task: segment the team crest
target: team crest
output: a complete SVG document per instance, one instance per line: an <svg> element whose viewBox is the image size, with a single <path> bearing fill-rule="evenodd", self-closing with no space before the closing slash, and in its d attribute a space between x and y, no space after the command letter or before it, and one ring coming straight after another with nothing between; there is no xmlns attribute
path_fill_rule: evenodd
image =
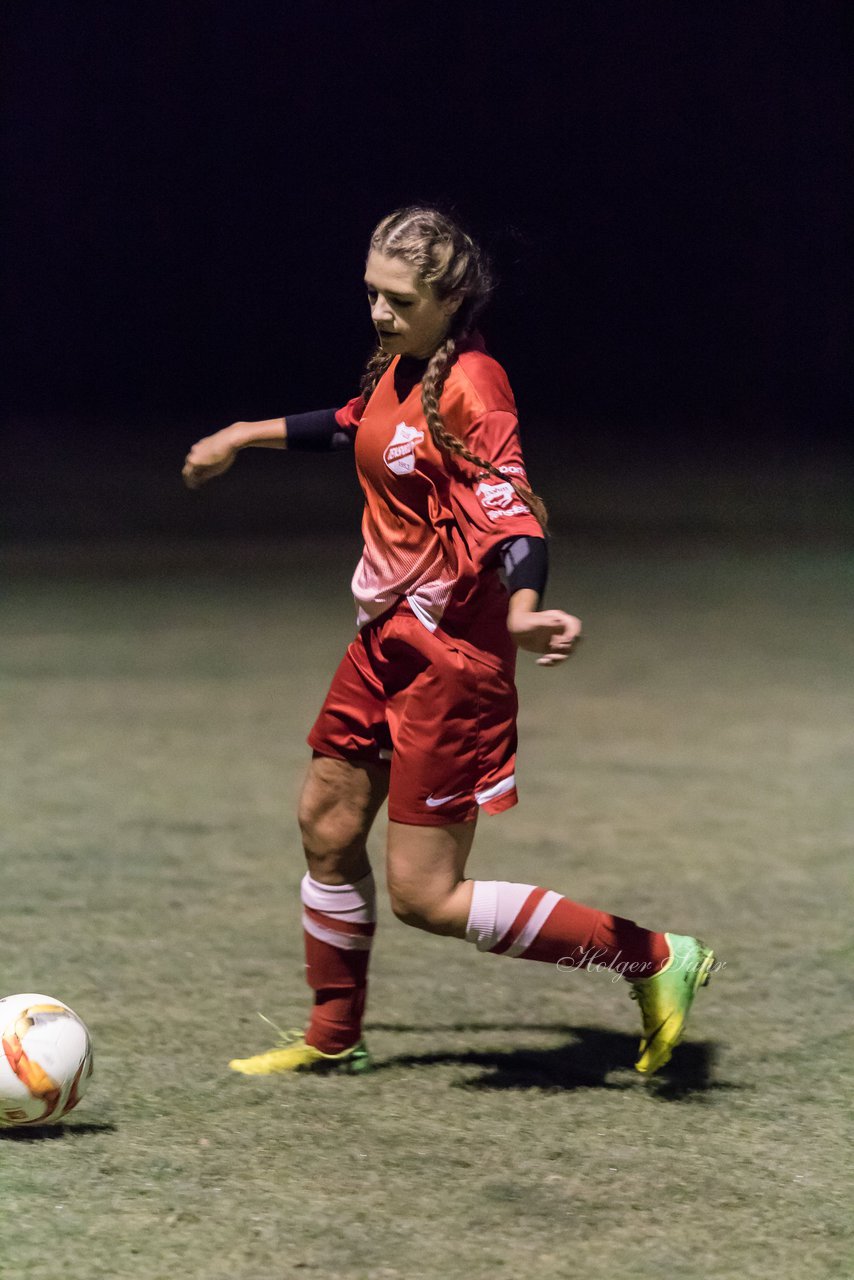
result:
<svg viewBox="0 0 854 1280"><path fill-rule="evenodd" d="M396 426L394 434L383 455L385 463L394 474L401 476L410 474L414 471L415 463L415 447L424 440L424 433L419 429L401 423Z"/></svg>

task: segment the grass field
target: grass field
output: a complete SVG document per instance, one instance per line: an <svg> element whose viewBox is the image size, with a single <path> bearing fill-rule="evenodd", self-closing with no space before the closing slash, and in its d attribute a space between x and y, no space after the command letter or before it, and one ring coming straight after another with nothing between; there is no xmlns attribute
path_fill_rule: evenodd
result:
<svg viewBox="0 0 854 1280"><path fill-rule="evenodd" d="M300 1023L305 1005L296 887L303 870L292 815L306 755L303 739L352 624L347 589L355 543L128 549L112 556L10 556L2 621L3 991L42 990L68 1001L92 1028L97 1068L86 1099L62 1127L0 1136L0 1275L47 1280L346 1278L636 1277L640 1280L821 1280L854 1276L848 1173L851 1161L850 933L854 557L839 549L666 542L560 545L548 599L584 616L588 640L568 669L547 672L523 661L519 808L482 824L470 870L477 876L535 881L652 925L705 935L726 963L697 1004L687 1041L663 1076L647 1083L632 1071L638 1017L623 983L477 954L472 947L406 930L382 902L367 1033L380 1068L366 1079L244 1079L225 1071L226 1059L268 1043L257 1009L286 1026ZM382 822L373 841L381 873Z"/></svg>

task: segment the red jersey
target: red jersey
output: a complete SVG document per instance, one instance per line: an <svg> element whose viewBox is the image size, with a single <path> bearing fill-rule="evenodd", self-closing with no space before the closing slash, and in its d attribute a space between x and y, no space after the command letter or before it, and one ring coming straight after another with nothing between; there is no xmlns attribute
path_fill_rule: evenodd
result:
<svg viewBox="0 0 854 1280"><path fill-rule="evenodd" d="M366 501L362 524L364 551L351 581L360 627L404 599L425 628L483 645L482 631L488 617L506 619L506 597L490 555L504 539L520 535L543 537L540 524L508 483L435 446L421 406L421 382L401 379L400 357L395 357L375 388L366 407L359 396L335 414L340 427L354 434L356 467ZM477 343L457 355L442 391L440 409L445 426L473 453L529 488L521 450L515 401L504 369Z"/></svg>

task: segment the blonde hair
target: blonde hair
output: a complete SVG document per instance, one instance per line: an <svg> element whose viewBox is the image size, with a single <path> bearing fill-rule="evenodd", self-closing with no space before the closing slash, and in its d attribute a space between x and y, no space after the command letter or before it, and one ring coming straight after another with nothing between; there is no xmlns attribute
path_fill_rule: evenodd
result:
<svg viewBox="0 0 854 1280"><path fill-rule="evenodd" d="M431 286L438 301L453 297L461 300L444 339L430 358L422 378L422 406L432 439L439 449L463 459L487 474L509 483L521 501L527 505L545 531L547 524L547 510L541 498L490 462L473 453L446 426L440 412L441 395L460 346L474 331L476 321L496 285L487 257L474 241L446 215L430 207L410 206L396 211L381 220L371 236L369 249L405 261L414 268L421 282ZM361 382L361 393L366 404L393 357L378 347L368 360Z"/></svg>

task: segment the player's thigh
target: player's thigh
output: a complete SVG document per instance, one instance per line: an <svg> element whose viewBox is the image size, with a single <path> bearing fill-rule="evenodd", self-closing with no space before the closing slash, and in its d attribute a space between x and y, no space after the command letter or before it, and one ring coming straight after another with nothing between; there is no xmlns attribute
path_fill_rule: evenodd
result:
<svg viewBox="0 0 854 1280"><path fill-rule="evenodd" d="M395 748L390 766L389 819L400 824L447 827L472 822L482 807L493 813L516 804L515 768L517 696L510 668L479 659L433 637L413 618L408 620L411 647L418 647L426 660L405 688L388 699L388 719Z"/></svg>
<svg viewBox="0 0 854 1280"><path fill-rule="evenodd" d="M408 923L436 932L463 937L471 899L471 882L465 880L465 868L476 830L476 820L442 826L421 826L388 821L386 877L392 909L398 917Z"/></svg>
<svg viewBox="0 0 854 1280"><path fill-rule="evenodd" d="M313 873L330 883L350 882L357 871L367 875L366 841L374 820L388 793L389 770L387 765L315 755L310 762L300 798L298 816L305 849Z"/></svg>

